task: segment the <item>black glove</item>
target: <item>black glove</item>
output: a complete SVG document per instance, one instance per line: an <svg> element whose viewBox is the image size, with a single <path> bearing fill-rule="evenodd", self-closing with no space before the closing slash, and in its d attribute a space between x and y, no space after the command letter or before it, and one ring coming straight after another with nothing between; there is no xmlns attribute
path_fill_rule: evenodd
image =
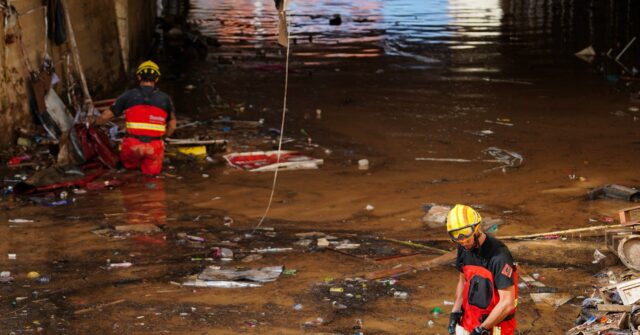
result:
<svg viewBox="0 0 640 335"><path fill-rule="evenodd" d="M463 311L458 311L456 312L452 312L450 315L449 323L448 324L448 333L452 335L455 334L456 329L456 325L459 324L460 320L461 320L463 315Z"/></svg>
<svg viewBox="0 0 640 335"><path fill-rule="evenodd" d="M470 335L490 335L490 332L486 329L481 326L477 326Z"/></svg>

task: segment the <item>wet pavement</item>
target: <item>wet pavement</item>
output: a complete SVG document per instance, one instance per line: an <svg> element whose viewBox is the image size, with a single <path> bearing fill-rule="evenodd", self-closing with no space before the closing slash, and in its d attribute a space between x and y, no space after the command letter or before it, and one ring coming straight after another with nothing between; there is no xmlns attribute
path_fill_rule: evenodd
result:
<svg viewBox="0 0 640 335"><path fill-rule="evenodd" d="M353 254L296 245L295 233L319 231L364 244L384 236L408 241L444 237L443 230L426 228L422 221L424 203L473 203L483 215L502 219L497 235L532 233L594 225L590 219L613 215L628 204L620 201L584 201L588 189L606 183L637 185L638 113L628 101L633 86L623 81L619 66L601 56L590 65L572 54L592 43L598 51L620 50L638 30L638 17L618 14L637 5L622 1L604 13L598 4L533 1L294 1L291 8L292 42L286 135L295 141L283 145L326 161L319 170L280 172L272 208L263 226L274 229L275 237L252 231L267 206L273 174L251 173L226 167L218 152L214 162L173 162L162 179L145 179L134 173L114 172L110 177L124 181L123 186L73 195L76 202L68 206L45 208L5 198L0 218L0 271L10 271L15 278L11 284L0 284L0 328L10 333L84 334L88 332L122 334L254 334L348 333L359 318L366 334L444 334L457 274L450 265L401 277L395 288L374 283L367 299L350 304L347 296L334 297L325 289L338 285L354 296L363 294L359 285L342 279L382 267ZM284 77L284 51L275 44L276 17L272 1L199 1L192 1L188 22L206 36L217 38L222 46L210 49L207 59L187 63L165 58L170 70L160 86L175 97L179 117L205 121L222 116L243 120L264 120L266 130L280 125ZM189 288L178 284L209 265L256 266L282 265L297 271L256 289ZM520 333L563 333L572 326L580 304L578 298L557 309L537 307L522 289L518 317ZM590 294L591 278L599 266L562 265L562 254L557 262L521 262L522 269L542 274L546 284L578 296ZM493 145L522 154L525 163L517 169L493 169L497 164L479 162L461 163L420 161L415 158L484 159L482 151ZM274 143L265 132L248 139L220 131L219 137L229 139L228 152L274 149ZM379 258L415 253L432 258L433 253L376 242L363 249ZM148 234L94 234L95 230L135 224L154 224L161 232ZM252 263L241 262L256 247L294 247L293 251L267 254ZM227 263L212 256L212 248L224 245L233 241L234 259ZM620 60L630 68L638 52L637 44ZM50 281L27 278L31 270L48 277ZM359 159L369 159L369 170L358 170ZM341 15L342 25L328 25L335 13ZM407 299L395 298L392 289L408 293ZM112 268L109 264L131 262L130 268ZM187 241L184 234L204 238L205 242ZM450 250L454 245L442 242L431 245ZM187 127L177 132L176 137L192 135ZM19 217L35 222L7 223ZM431 313L439 306L446 314Z"/></svg>

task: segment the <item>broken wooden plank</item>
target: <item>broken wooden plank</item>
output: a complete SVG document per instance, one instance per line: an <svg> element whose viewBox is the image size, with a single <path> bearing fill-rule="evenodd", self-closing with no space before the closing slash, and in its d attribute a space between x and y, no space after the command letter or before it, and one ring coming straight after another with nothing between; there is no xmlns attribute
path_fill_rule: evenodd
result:
<svg viewBox="0 0 640 335"><path fill-rule="evenodd" d="M545 304L550 305L556 308L566 303L574 297L568 293L530 293L532 300L537 304Z"/></svg>
<svg viewBox="0 0 640 335"><path fill-rule="evenodd" d="M414 253L416 254L402 255L396 255L374 259L375 262L382 265L389 264L397 264L403 262L420 261L424 260L429 257L420 253Z"/></svg>
<svg viewBox="0 0 640 335"><path fill-rule="evenodd" d="M125 302L127 300L121 299L119 300L114 301L107 303L101 304L95 305L97 306L82 309L74 311L74 314L77 315L85 314L93 311L96 310L115 305Z"/></svg>
<svg viewBox="0 0 640 335"><path fill-rule="evenodd" d="M134 232L149 233L161 232L162 230L157 226L153 224L132 224L130 225L123 225L115 226L115 230L118 231Z"/></svg>
<svg viewBox="0 0 640 335"><path fill-rule="evenodd" d="M387 241L407 246L415 248L423 249L432 251L436 252L440 254L445 254L449 251L441 249L424 245L422 244L415 243L411 241L403 241L385 237L383 238L386 242Z"/></svg>
<svg viewBox="0 0 640 335"><path fill-rule="evenodd" d="M597 304L597 310L600 312L631 312L633 305L628 305L608 304Z"/></svg>
<svg viewBox="0 0 640 335"><path fill-rule="evenodd" d="M640 211L640 206L636 206L634 207L626 208L619 211L619 216L620 222L623 226L627 226L637 224L640 222L637 220L633 220L632 217L632 212L635 212Z"/></svg>
<svg viewBox="0 0 640 335"><path fill-rule="evenodd" d="M624 305L630 305L635 303L640 300L640 278L631 280L620 283L616 285L617 290L622 300Z"/></svg>
<svg viewBox="0 0 640 335"><path fill-rule="evenodd" d="M399 266L392 268L373 271L364 274L363 277L368 280L373 280L390 277L395 277L415 271L425 270L434 267L448 264L454 261L457 255L457 250L453 250L443 255L424 261L415 263L399 265Z"/></svg>
<svg viewBox="0 0 640 335"><path fill-rule="evenodd" d="M590 227L586 227L573 229L564 230L547 232L543 233L539 233L524 235L497 236L497 238L501 240L516 239L525 239L555 235L563 235L577 233L582 232L602 230L612 228L619 228L624 226L620 224L615 225L603 225Z"/></svg>
<svg viewBox="0 0 640 335"><path fill-rule="evenodd" d="M330 247L325 247L326 250L332 251L340 254L358 259L364 261L369 262L373 262L374 260L369 258L365 255L358 255L352 254L348 252Z"/></svg>

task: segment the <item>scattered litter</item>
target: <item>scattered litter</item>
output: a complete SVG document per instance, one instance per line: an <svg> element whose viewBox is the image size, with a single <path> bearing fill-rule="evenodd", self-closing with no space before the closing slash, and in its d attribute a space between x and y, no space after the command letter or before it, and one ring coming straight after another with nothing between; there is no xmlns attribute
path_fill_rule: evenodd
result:
<svg viewBox="0 0 640 335"><path fill-rule="evenodd" d="M131 225L123 225L115 226L115 231L122 232L129 232L150 233L155 233L163 231L157 226L153 224L133 224Z"/></svg>
<svg viewBox="0 0 640 335"><path fill-rule="evenodd" d="M376 208L373 205L369 204L367 204L365 208L365 210L370 211L372 211Z"/></svg>
<svg viewBox="0 0 640 335"><path fill-rule="evenodd" d="M595 56L596 54L596 53L592 46L589 46L584 49L575 53L576 56Z"/></svg>
<svg viewBox="0 0 640 335"><path fill-rule="evenodd" d="M27 278L31 280L36 279L40 277L40 274L38 272L32 271L27 274Z"/></svg>
<svg viewBox="0 0 640 335"><path fill-rule="evenodd" d="M327 238L320 238L318 239L317 240L317 246L321 248L329 247L330 243Z"/></svg>
<svg viewBox="0 0 640 335"><path fill-rule="evenodd" d="M175 153L170 147L167 151L167 155L171 156L175 156L177 158L181 157L194 159L201 160L206 159L207 155L207 151L206 146L202 145L197 145L193 146L182 146L175 148Z"/></svg>
<svg viewBox="0 0 640 335"><path fill-rule="evenodd" d="M594 259L592 262L593 264L597 264L598 263L602 260L606 258L606 255L605 255L597 249L596 248L593 255Z"/></svg>
<svg viewBox="0 0 640 335"><path fill-rule="evenodd" d="M523 162L523 158L520 154L510 151L495 147L489 147L482 152L495 158L499 162L503 163L505 167L512 167L512 168L520 166Z"/></svg>
<svg viewBox="0 0 640 335"><path fill-rule="evenodd" d="M487 130L473 131L469 132L474 135L483 137L486 136L494 134L495 133L491 130Z"/></svg>
<svg viewBox="0 0 640 335"><path fill-rule="evenodd" d="M331 287L329 291L331 293L342 293L344 292L344 288L340 287Z"/></svg>
<svg viewBox="0 0 640 335"><path fill-rule="evenodd" d="M194 278L195 279L181 284L185 286L208 287L221 287L225 288L248 287L256 287L261 286L261 283L273 282L283 273L283 266L272 266L245 270L243 269L233 268L223 269L219 267L208 267Z"/></svg>
<svg viewBox="0 0 640 335"><path fill-rule="evenodd" d="M253 252L262 253L275 253L291 251L294 249L289 247L285 248L274 248L270 247L268 248L254 249Z"/></svg>
<svg viewBox="0 0 640 335"><path fill-rule="evenodd" d="M640 271L640 235L636 234L631 234L623 238L619 242L617 249L611 248L617 254L619 258L626 267L632 270Z"/></svg>
<svg viewBox="0 0 640 335"><path fill-rule="evenodd" d="M16 219L9 219L8 222L11 223L31 223L35 222L34 220L26 219L22 219L18 218Z"/></svg>
<svg viewBox="0 0 640 335"><path fill-rule="evenodd" d="M566 303L574 297L567 293L530 293L532 300L537 304L545 304L550 305L556 308Z"/></svg>
<svg viewBox="0 0 640 335"><path fill-rule="evenodd" d="M95 306L78 310L74 311L74 314L77 315L85 314L91 312L95 310L101 310L107 307L115 305L120 304L126 301L127 300L122 299L111 302L95 305Z"/></svg>
<svg viewBox="0 0 640 335"><path fill-rule="evenodd" d="M394 298L404 300L406 300L408 297L409 296L407 292L399 291L394 291Z"/></svg>
<svg viewBox="0 0 640 335"><path fill-rule="evenodd" d="M176 235L180 238L195 242L203 243L207 240L205 238L197 236L191 235L184 233L179 233Z"/></svg>
<svg viewBox="0 0 640 335"><path fill-rule="evenodd" d="M504 165L489 170L491 170L508 167L513 168L519 167L523 163L524 159L520 154L510 151L495 147L489 147L482 152L495 158L491 160L485 159L473 159L451 158L418 157L414 158L417 161L451 162L466 163L476 162L499 163Z"/></svg>
<svg viewBox="0 0 640 335"><path fill-rule="evenodd" d="M127 268L132 266L133 264L130 262L123 262L119 263L109 263L108 267L111 268Z"/></svg>
<svg viewBox="0 0 640 335"><path fill-rule="evenodd" d="M252 172L274 171L277 167L280 170L318 169L324 162L322 159L316 159L306 156L294 151L280 151L280 159L278 164L278 151L257 151L259 152L236 153L230 154L223 156L230 166Z"/></svg>
<svg viewBox="0 0 640 335"><path fill-rule="evenodd" d="M636 202L640 201L640 191L634 188L629 187L621 185L614 184L610 184L591 190L588 195L588 199L593 200L601 198L605 198L618 199L632 202Z"/></svg>
<svg viewBox="0 0 640 335"><path fill-rule="evenodd" d="M326 236L326 234L321 232L305 232L301 233L296 233L295 236L299 238L309 238L318 237L322 237Z"/></svg>
<svg viewBox="0 0 640 335"><path fill-rule="evenodd" d="M432 203L427 203L429 204L424 204L422 208L426 213L421 220L426 223L428 227L433 228L437 228L442 227L445 225L448 213L451 209L451 206L439 205Z"/></svg>
<svg viewBox="0 0 640 335"><path fill-rule="evenodd" d="M227 248L214 247L212 250L214 259L215 258L220 259L223 261L229 261L233 260L233 258L234 254L232 250Z"/></svg>
<svg viewBox="0 0 640 335"><path fill-rule="evenodd" d="M329 25L341 25L342 21L340 14L334 14L330 19L329 21Z"/></svg>
<svg viewBox="0 0 640 335"><path fill-rule="evenodd" d="M9 271L4 271L0 272L0 283L8 283L12 281L13 281L14 278L11 276L11 272Z"/></svg>
<svg viewBox="0 0 640 335"><path fill-rule="evenodd" d="M294 304L293 309L297 311L299 311L303 309L303 305L299 303L295 303L297 304Z"/></svg>
<svg viewBox="0 0 640 335"><path fill-rule="evenodd" d="M593 47L591 46L586 47L586 48L579 51L575 53L575 56L589 63L593 62L594 59L596 55L596 53Z"/></svg>
<svg viewBox="0 0 640 335"><path fill-rule="evenodd" d="M362 159L358 160L358 168L361 170L368 170L369 168L369 161L366 159Z"/></svg>
<svg viewBox="0 0 640 335"><path fill-rule="evenodd" d="M352 243L344 242L346 243L341 243L335 246L334 249L341 250L356 249L360 247L360 244L356 243Z"/></svg>
<svg viewBox="0 0 640 335"><path fill-rule="evenodd" d="M181 284L184 286L198 287L221 288L251 288L263 286L258 283L248 282L228 281L222 280L218 281L196 280L191 281L187 281Z"/></svg>
<svg viewBox="0 0 640 335"><path fill-rule="evenodd" d="M234 219L229 216L224 216L223 221L224 226L230 227L234 222Z"/></svg>
<svg viewBox="0 0 640 335"><path fill-rule="evenodd" d="M514 126L514 124L508 121L511 121L508 119L497 119L497 121L487 120L484 121L485 123L501 125L506 126Z"/></svg>
<svg viewBox="0 0 640 335"><path fill-rule="evenodd" d="M263 257L262 255L258 254L252 254L245 257L241 260L242 262L247 263L262 259Z"/></svg>
<svg viewBox="0 0 640 335"><path fill-rule="evenodd" d="M317 318L311 321L307 321L303 324L307 327L310 327L319 326L323 324L324 323L324 319L320 317L317 317Z"/></svg>
<svg viewBox="0 0 640 335"><path fill-rule="evenodd" d="M634 304L640 300L640 278L636 279L619 283L616 286L617 291L624 305L629 305Z"/></svg>
<svg viewBox="0 0 640 335"><path fill-rule="evenodd" d="M8 259L11 260L16 260L17 256L15 253L9 253L8 255Z"/></svg>

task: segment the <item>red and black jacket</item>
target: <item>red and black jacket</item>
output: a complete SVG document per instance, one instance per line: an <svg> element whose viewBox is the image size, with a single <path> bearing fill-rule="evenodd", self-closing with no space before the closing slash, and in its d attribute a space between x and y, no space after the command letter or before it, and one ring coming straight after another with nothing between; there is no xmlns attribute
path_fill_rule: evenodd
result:
<svg viewBox="0 0 640 335"><path fill-rule="evenodd" d="M463 291L463 303L462 307L464 312L461 322L462 327L471 332L483 322L500 300L498 290L508 288L513 285L515 298L515 303L510 314L490 331L494 335L510 335L514 334L516 327L515 313L517 304L518 284L518 278L517 267L514 266L511 254L504 244L491 236L487 236L484 242L478 249L470 251L460 247L458 252L457 267L463 274L465 278L465 283Z"/></svg>

